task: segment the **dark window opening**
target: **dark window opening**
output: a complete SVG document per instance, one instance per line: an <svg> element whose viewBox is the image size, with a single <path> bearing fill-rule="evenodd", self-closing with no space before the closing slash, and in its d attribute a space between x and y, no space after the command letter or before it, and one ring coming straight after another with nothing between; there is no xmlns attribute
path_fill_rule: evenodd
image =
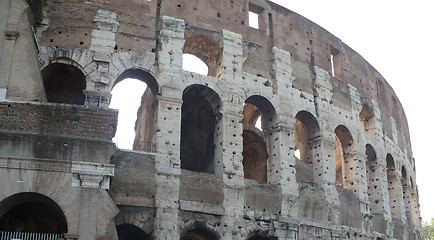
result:
<svg viewBox="0 0 434 240"><path fill-rule="evenodd" d="M85 96L83 92L86 87L86 79L82 71L75 66L61 63L55 63L45 67L42 71L42 75L47 99L49 102L73 104L84 105L85 100Z"/></svg>
<svg viewBox="0 0 434 240"><path fill-rule="evenodd" d="M366 133L373 135L375 132L375 116L373 111L372 108L371 108L365 104L364 104L360 113L359 114L359 118L363 128Z"/></svg>
<svg viewBox="0 0 434 240"><path fill-rule="evenodd" d="M136 226L131 224L121 224L116 227L117 232L119 240L133 240L131 239L138 240L151 240L150 235L146 234L143 230Z"/></svg>
<svg viewBox="0 0 434 240"><path fill-rule="evenodd" d="M205 229L200 228L196 228L189 231L181 236L181 240L218 240L218 236L217 238L216 235Z"/></svg>
<svg viewBox="0 0 434 240"><path fill-rule="evenodd" d="M43 195L35 193L19 193L4 199L0 204L0 231L39 233L59 234L68 232L66 218L60 207L51 199Z"/></svg>
<svg viewBox="0 0 434 240"><path fill-rule="evenodd" d="M209 88L201 85L193 85L188 87L184 90L183 97L181 124L181 149L180 147L181 168L192 171L214 173L215 169L214 165L216 129L218 126L218 118L220 118L219 108L221 104L219 95Z"/></svg>

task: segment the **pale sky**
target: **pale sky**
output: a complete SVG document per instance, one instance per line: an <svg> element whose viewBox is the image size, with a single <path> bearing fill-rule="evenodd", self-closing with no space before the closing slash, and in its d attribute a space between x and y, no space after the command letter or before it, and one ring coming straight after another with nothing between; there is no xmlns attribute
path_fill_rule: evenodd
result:
<svg viewBox="0 0 434 240"><path fill-rule="evenodd" d="M434 96L434 80L431 72L434 54L434 2L429 0L414 0L410 1L390 0L366 0L362 1L340 0L272 0L272 1L300 14L321 26L336 36L366 59L370 64L376 68L393 88L404 108L409 124L413 153L416 163L416 181L419 187L421 210L421 215L425 221L434 216L434 190L429 188L434 182L434 159L429 151L431 147L429 137L434 136L434 128L430 126L434 116L431 96ZM136 116L138 106L129 105L131 115ZM134 101L140 104L140 97L145 88L143 87ZM111 106L116 108L116 94L114 94ZM123 120L119 119L119 128ZM130 91L128 97L133 97Z"/></svg>

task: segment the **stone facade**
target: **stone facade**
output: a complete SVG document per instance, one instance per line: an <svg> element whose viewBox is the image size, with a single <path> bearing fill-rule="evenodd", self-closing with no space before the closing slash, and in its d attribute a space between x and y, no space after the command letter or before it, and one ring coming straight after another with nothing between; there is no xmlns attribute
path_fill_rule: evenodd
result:
<svg viewBox="0 0 434 240"><path fill-rule="evenodd" d="M421 225L415 171L406 117L400 103L393 90L379 73L357 53L321 27L297 14L265 0L214 1L120 0L79 1L26 0L0 0L0 174L0 231L32 231L64 234L66 239L298 239L420 239ZM116 131L117 111L109 108L112 87L127 77L144 81L148 86L138 113L134 151L119 150L111 140ZM208 76L182 70L183 54L194 54L208 66ZM257 14L258 26L249 25L249 12ZM43 211L32 210L38 205Z"/></svg>

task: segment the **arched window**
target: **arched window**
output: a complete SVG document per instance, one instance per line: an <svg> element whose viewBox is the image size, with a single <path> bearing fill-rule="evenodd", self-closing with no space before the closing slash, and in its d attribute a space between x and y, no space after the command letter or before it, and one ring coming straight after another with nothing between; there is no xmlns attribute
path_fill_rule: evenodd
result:
<svg viewBox="0 0 434 240"><path fill-rule="evenodd" d="M191 37L186 40L183 49L183 54L190 54L196 57L202 61L206 65L208 69L207 74L209 76L220 77L221 71L222 50L218 43L210 37L203 35L196 35ZM197 66L194 66L193 69L197 69Z"/></svg>
<svg viewBox="0 0 434 240"><path fill-rule="evenodd" d="M209 71L208 67L202 60L195 56L191 54L184 54L182 55L183 59L183 64L182 69L192 72L207 76Z"/></svg>
<svg viewBox="0 0 434 240"><path fill-rule="evenodd" d="M205 229L201 228L195 228L191 230L182 235L180 239L183 240L218 240L218 237L213 233Z"/></svg>
<svg viewBox="0 0 434 240"><path fill-rule="evenodd" d="M119 109L117 131L113 140L116 144L118 148L129 149L140 151L151 152L155 151L154 146L154 118L156 111L152 104L154 99L158 94L158 85L154 77L147 72L137 69L129 69L123 73L118 77L113 85L111 102L109 107Z"/></svg>
<svg viewBox="0 0 434 240"><path fill-rule="evenodd" d="M221 117L220 110L221 102L220 98L216 92L209 88L201 85L191 85L184 90L182 100L183 98L181 122L181 146L180 150L181 168L193 171L201 172L214 173L216 164L214 160L216 148L215 146L216 130L220 124L219 122Z"/></svg>
<svg viewBox="0 0 434 240"><path fill-rule="evenodd" d="M86 80L85 76L81 70L74 66L69 64L59 63L54 63L42 69L42 74L46 96L49 102L59 103L74 104L83 105L85 101L85 96L83 92L86 87Z"/></svg>
<svg viewBox="0 0 434 240"><path fill-rule="evenodd" d="M276 114L273 106L265 97L254 95L246 99L243 111L243 117L242 121L243 125L243 160L244 174L245 178L251 179L264 182L274 182L270 179L271 175L272 166L271 162L276 151L274 147L273 148L274 141L272 141L272 128L276 123Z"/></svg>
<svg viewBox="0 0 434 240"><path fill-rule="evenodd" d="M120 240L130 240L134 239L141 240L147 240L151 239L149 235L144 232L143 230L136 226L132 224L123 224L116 226L116 227L118 238Z"/></svg>
<svg viewBox="0 0 434 240"><path fill-rule="evenodd" d="M296 116L294 140L294 150L296 154L296 177L297 181L304 181L302 180L313 182L313 170L312 165L314 156L312 156L313 141L319 137L319 126L314 116L310 113L306 111L299 111Z"/></svg>
<svg viewBox="0 0 434 240"><path fill-rule="evenodd" d="M340 125L335 129L336 139L335 155L336 161L336 182L337 186L342 187L346 189L352 189L355 184L357 180L357 174L356 176L357 166L357 161L355 161L353 154L355 150L352 136L349 130L343 125Z"/></svg>
<svg viewBox="0 0 434 240"><path fill-rule="evenodd" d="M26 192L24 193L19 193L11 196L3 200L0 204L0 231L21 232L42 233L59 234L68 232L67 223L66 218L61 208L51 199L41 194Z"/></svg>
<svg viewBox="0 0 434 240"><path fill-rule="evenodd" d="M371 108L365 104L364 104L360 113L359 114L359 118L363 128L365 132L372 135L375 134L375 116L373 111L372 108Z"/></svg>

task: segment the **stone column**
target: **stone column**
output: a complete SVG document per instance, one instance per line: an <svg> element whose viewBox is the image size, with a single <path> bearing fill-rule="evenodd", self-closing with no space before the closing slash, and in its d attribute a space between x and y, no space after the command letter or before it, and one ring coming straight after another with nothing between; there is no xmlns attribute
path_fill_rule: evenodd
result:
<svg viewBox="0 0 434 240"><path fill-rule="evenodd" d="M92 30L91 39L91 43L89 47L89 50L93 51L93 56L92 63L85 68L87 74L86 79L87 85L85 93L86 97L85 105L89 106L108 107L111 97L109 86L119 74L117 69L113 66L112 61L114 50L116 43L116 34L119 24L117 21L117 13L103 9L98 9L96 14L93 19L93 21L96 25L97 29Z"/></svg>
<svg viewBox="0 0 434 240"><path fill-rule="evenodd" d="M360 209L362 214L366 214L369 213L368 204L366 181L365 160L365 155L357 152L354 152L344 156L343 172L345 177L343 180L343 187L354 192L354 193L359 199L361 203Z"/></svg>
<svg viewBox="0 0 434 240"><path fill-rule="evenodd" d="M159 95L155 99L153 105L155 105L154 126L154 136L155 146L157 154L155 158L155 172L156 186L155 203L156 213L154 221L154 230L153 235L155 239L167 240L180 239L178 226L179 206L179 193L181 168L180 153L181 123L182 109L182 90L183 86L179 78L182 65L182 50L184 43L184 33L185 25L183 20L166 16L162 16L156 21L160 21L159 28L159 46L156 55L157 67L155 75L160 86ZM172 87L164 87L169 85Z"/></svg>
<svg viewBox="0 0 434 240"><path fill-rule="evenodd" d="M243 131L243 127L241 122L242 116L240 113L231 111L224 111L222 118L222 127L223 129L221 138L222 140L222 160L223 164L224 200L223 202L224 214L222 221L222 239L226 240L233 239L238 239L234 235L240 237L240 228L237 228L242 225L244 214L243 210L245 193L244 186L244 175L242 162L243 158L242 154L243 148L243 139L242 135Z"/></svg>
<svg viewBox="0 0 434 240"><path fill-rule="evenodd" d="M273 156L272 161L269 165L274 176L271 180L271 183L278 184L281 186L282 196L282 206L281 213L285 216L295 216L298 214L292 210L294 201L298 196L298 185L296 181L296 176L294 152L294 135L295 129L288 126L289 121L286 117L280 116L278 121L280 122L272 129L273 133L271 138L273 142L269 154Z"/></svg>
<svg viewBox="0 0 434 240"><path fill-rule="evenodd" d="M110 164L105 164L81 162L74 162L72 166L72 172L74 175L72 185L81 189L79 220L78 239L80 240L97 239L105 236L100 236L99 232L107 232L107 230L98 229L99 225L112 220L111 217L113 217L119 212L115 205L109 197L106 191L109 187L109 177L114 175L114 165ZM104 205L104 212L100 212L100 205ZM67 238L74 239L78 236L67 236ZM105 192L105 194L101 194L101 190Z"/></svg>
<svg viewBox="0 0 434 240"><path fill-rule="evenodd" d="M179 207L179 189L180 181L179 177L181 172L180 167L180 147L179 143L181 128L181 112L182 100L163 96L157 96L156 101L157 113L155 132L155 146L158 153L155 158L155 167L156 171L155 175L156 185L155 202L156 214L154 222L154 234L155 239L168 240L179 239L178 223Z"/></svg>
<svg viewBox="0 0 434 240"><path fill-rule="evenodd" d="M405 219L405 214L403 198L403 192L402 188L400 171L397 171L396 169L388 173L387 177L388 185L389 201L392 218L400 221L404 221Z"/></svg>
<svg viewBox="0 0 434 240"><path fill-rule="evenodd" d="M374 165L373 169L370 173L369 181L368 186L369 184L370 202L371 214L378 214L384 217L384 219L391 220L389 203L387 191L388 187L386 172L384 163L377 160L375 165Z"/></svg>
<svg viewBox="0 0 434 240"><path fill-rule="evenodd" d="M334 151L335 147L335 140L323 136L313 140L309 143L310 149L310 153L312 157L313 173L313 178L315 183L324 191L325 197L334 215L332 220L334 224L338 224L339 209L340 203L338 192L337 192L335 183L336 177L336 164Z"/></svg>
<svg viewBox="0 0 434 240"><path fill-rule="evenodd" d="M409 224L414 225L413 219L412 204L412 198L411 193L410 182L408 178L402 179L403 200L404 210L408 225Z"/></svg>

